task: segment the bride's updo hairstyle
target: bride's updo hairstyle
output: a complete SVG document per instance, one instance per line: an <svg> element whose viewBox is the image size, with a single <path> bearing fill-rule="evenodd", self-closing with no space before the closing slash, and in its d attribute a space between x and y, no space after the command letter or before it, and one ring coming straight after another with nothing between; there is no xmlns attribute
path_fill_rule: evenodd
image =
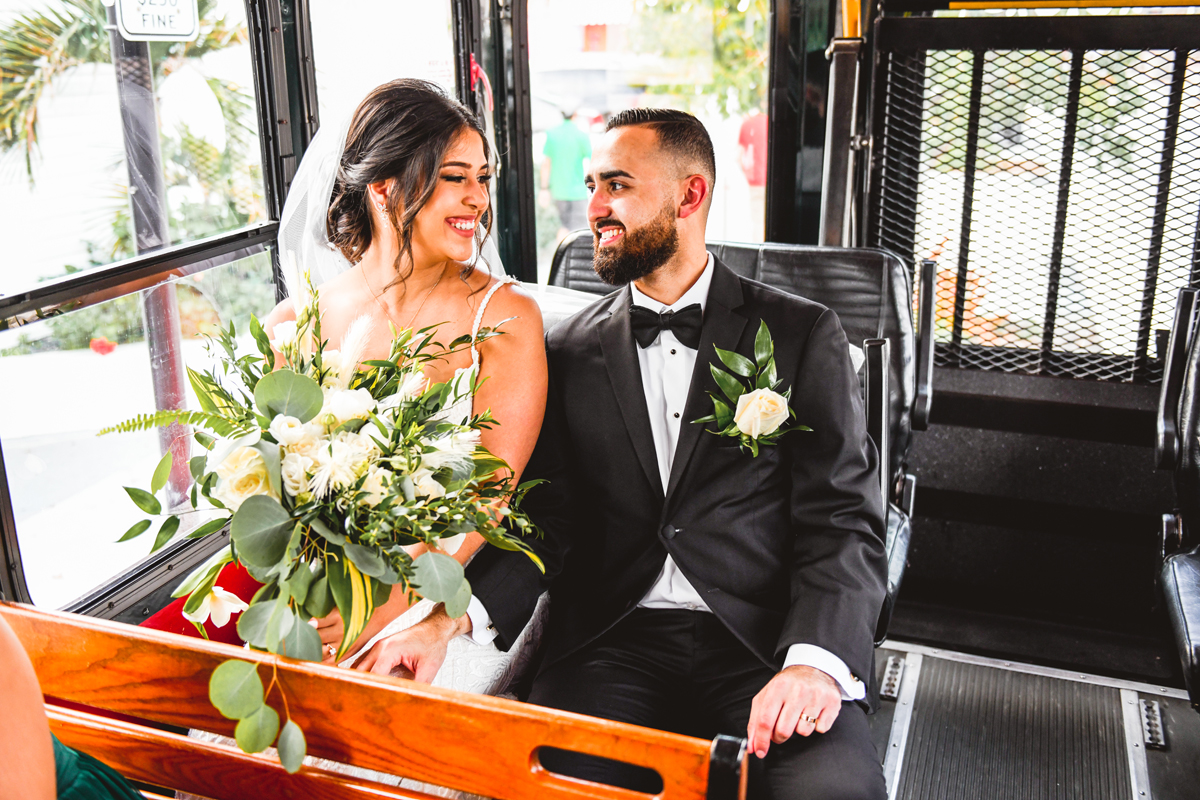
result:
<svg viewBox="0 0 1200 800"><path fill-rule="evenodd" d="M486 159L491 162L490 148L482 127L471 111L430 81L403 78L382 85L373 90L356 109L350 125L331 196L326 223L327 237L351 264L358 264L371 243L373 234L368 185L393 178L385 212L398 237L399 249L396 266L399 281L405 277L400 271L406 255L411 265L412 233L415 219L435 191L437 177L447 153L463 132L470 131L480 134ZM490 231L491 213L484 212L482 225L476 227L477 252Z"/></svg>

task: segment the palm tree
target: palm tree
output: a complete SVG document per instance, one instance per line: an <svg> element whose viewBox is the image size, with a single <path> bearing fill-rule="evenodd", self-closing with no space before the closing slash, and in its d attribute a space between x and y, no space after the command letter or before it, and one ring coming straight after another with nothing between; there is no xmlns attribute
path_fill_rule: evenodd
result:
<svg viewBox="0 0 1200 800"><path fill-rule="evenodd" d="M38 137L38 112L41 99L54 80L78 65L111 62L110 37L107 28L107 12L102 0L58 0L41 11L20 16L0 31L0 154L16 151L23 152L26 172L31 182ZM152 42L149 49L157 82L188 59L248 41L248 32L243 25L229 25L224 17L212 17L215 1L199 0L200 33L196 40L189 42Z"/></svg>

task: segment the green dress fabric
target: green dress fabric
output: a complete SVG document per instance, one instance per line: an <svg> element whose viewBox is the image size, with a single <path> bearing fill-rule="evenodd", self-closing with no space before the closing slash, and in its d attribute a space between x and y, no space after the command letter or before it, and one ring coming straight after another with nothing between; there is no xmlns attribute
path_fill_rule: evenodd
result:
<svg viewBox="0 0 1200 800"><path fill-rule="evenodd" d="M58 800L144 800L143 796L138 792L121 776L108 766L86 754L72 749L62 744L57 738L52 736L55 757Z"/></svg>

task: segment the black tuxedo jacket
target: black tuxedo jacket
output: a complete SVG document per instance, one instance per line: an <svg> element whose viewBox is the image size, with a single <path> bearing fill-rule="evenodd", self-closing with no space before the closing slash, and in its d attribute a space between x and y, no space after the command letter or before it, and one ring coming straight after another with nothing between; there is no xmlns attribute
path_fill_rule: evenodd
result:
<svg viewBox="0 0 1200 800"><path fill-rule="evenodd" d="M862 401L843 331L833 311L739 276L717 261L705 309L701 340L668 486L662 487L629 316L630 288L614 292L553 329L546 338L551 382L544 425L525 477L547 480L528 494L525 507L545 536L531 543L545 561L544 576L524 554L484 547L467 569L473 590L490 614L500 647L507 648L528 622L539 594L549 585L551 596L543 669L594 640L632 610L655 582L668 553L718 618L764 663L778 671L790 644L811 642L836 654L861 681L873 679L873 633L886 587L883 509L876 474L878 456L866 434ZM757 458L690 421L712 413L714 345L753 358L753 341L763 319L775 341L777 369L800 423L814 430L786 433L777 446L763 446Z"/></svg>

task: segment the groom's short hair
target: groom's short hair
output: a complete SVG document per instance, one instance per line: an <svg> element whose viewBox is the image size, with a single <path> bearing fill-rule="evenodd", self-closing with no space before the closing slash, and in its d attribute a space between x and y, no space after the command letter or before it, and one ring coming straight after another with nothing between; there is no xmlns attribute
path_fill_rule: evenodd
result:
<svg viewBox="0 0 1200 800"><path fill-rule="evenodd" d="M699 173L708 178L710 197L716 174L715 156L712 140L703 124L694 116L681 110L657 108L633 108L619 112L609 119L605 128L606 132L622 127L635 126L652 128L657 134L660 147L679 161L690 174Z"/></svg>

